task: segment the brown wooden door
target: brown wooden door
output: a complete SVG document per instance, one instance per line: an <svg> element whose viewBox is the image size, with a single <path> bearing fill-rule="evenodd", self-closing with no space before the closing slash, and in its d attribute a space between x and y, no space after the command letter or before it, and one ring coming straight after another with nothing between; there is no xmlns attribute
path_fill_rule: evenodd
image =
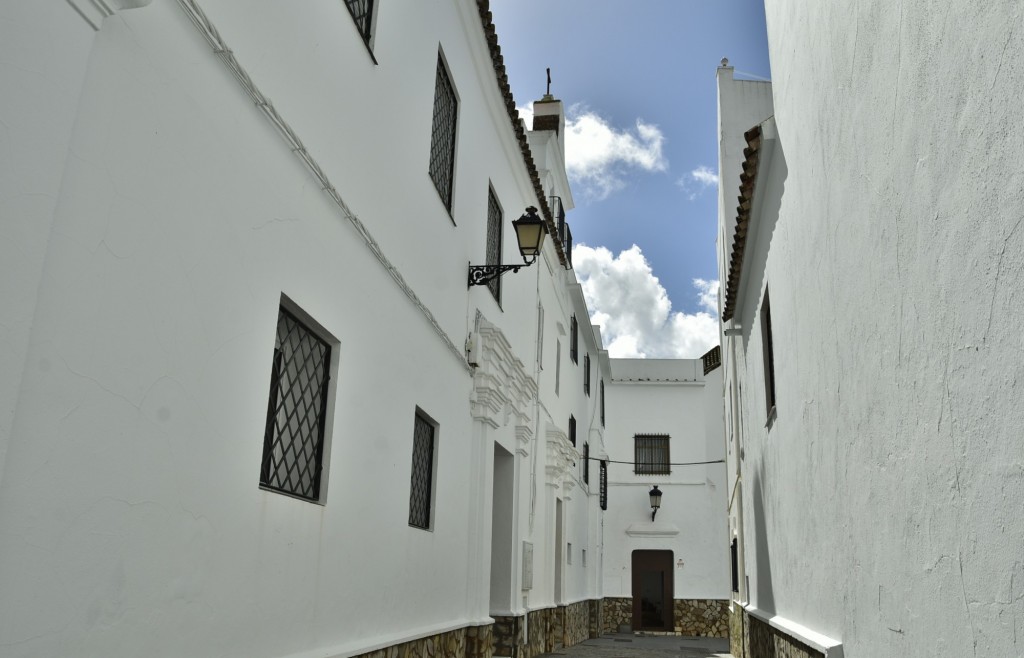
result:
<svg viewBox="0 0 1024 658"><path fill-rule="evenodd" d="M633 630L671 631L674 627L673 622L674 611L673 604L673 552L666 550L634 550L632 556Z"/></svg>

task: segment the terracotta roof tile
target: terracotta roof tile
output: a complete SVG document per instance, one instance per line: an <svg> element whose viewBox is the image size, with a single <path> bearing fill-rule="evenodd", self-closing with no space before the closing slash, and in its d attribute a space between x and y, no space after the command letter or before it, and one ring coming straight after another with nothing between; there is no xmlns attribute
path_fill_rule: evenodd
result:
<svg viewBox="0 0 1024 658"><path fill-rule="evenodd" d="M744 150L743 171L740 176L740 182L736 221L733 237L733 242L728 272L725 301L722 317L722 321L729 321L734 316L741 276L741 271L750 219L751 203L753 198L760 161L760 149L762 138L761 126L756 126L743 134L748 146Z"/></svg>
<svg viewBox="0 0 1024 658"><path fill-rule="evenodd" d="M518 115L500 50L491 12L489 10L489 0L477 0L478 7L485 38L489 48L498 88L503 97L513 131L516 136L525 165L537 199L537 206L545 220L549 236L557 236L557 228L536 168L526 134ZM554 245L562 265L568 267L567 256L560 241L555 239L549 241Z"/></svg>

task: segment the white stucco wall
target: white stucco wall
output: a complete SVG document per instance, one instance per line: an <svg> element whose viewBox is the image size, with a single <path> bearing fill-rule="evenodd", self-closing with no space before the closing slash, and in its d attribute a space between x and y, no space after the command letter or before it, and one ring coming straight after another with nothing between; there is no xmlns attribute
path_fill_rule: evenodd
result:
<svg viewBox="0 0 1024 658"><path fill-rule="evenodd" d="M758 219L769 229L755 247L763 262L748 272L751 305L736 315L743 334L735 338L744 442L743 475L747 562L751 605L842 641L846 656L1019 656L1016 628L1024 621L1019 550L1024 538L1019 506L1023 491L1020 386L1023 374L1019 291L1024 280L1024 196L1020 166L1024 134L1017 116L1018 92L1024 80L1022 14L1019 3L950 3L937 10L930 2L815 4L770 0L766 2L778 143L761 191L771 207ZM756 314L765 284L770 288L777 390L777 419L766 428L760 330ZM739 183L722 178L725 192Z"/></svg>
<svg viewBox="0 0 1024 658"><path fill-rule="evenodd" d="M612 380L608 385L607 445L609 458L617 463L609 463L608 509L605 514L603 583L605 597L632 597L631 558L633 550L672 550L675 563L674 598L679 599L725 599L729 595L725 463L672 467L669 475L634 475L634 435L640 433L669 434L671 463L714 461L723 459L720 368L705 377L700 359L672 360L611 359ZM652 523L648 492L655 483L663 493L661 507Z"/></svg>
<svg viewBox="0 0 1024 658"><path fill-rule="evenodd" d="M468 0L420 6L383 2L376 20L373 64L343 3L299 8L278 3L207 0L201 5L252 79L297 135L459 352L468 335L489 321L507 344L503 388L520 371L541 386L527 404L475 419L475 380L464 360L450 350L230 73L177 3L167 1L98 19L96 32L69 5L4 7L0 24L4 87L21 93L2 101L2 201L15 219L2 227L3 375L0 386L0 616L3 655L181 655L269 656L346 655L451 628L488 622L494 443L515 455L513 507L500 517L514 524L513 578L520 578L522 539L535 543L534 587L524 601L519 579L510 587L512 612L598 595L599 583L575 559L558 602L547 564L553 554L553 505L547 506L548 424L593 418L597 385L586 398L563 336L563 379L558 397L537 364L537 298L545 305L546 356L554 359L554 333L582 303L572 272L562 269L549 243L539 264L503 279L501 306L483 286L466 291L466 264L484 262L488 186L494 188L505 213L504 261L519 259L510 222L536 201L496 83L476 4ZM261 491L258 482L274 334L282 294L336 338L323 505ZM435 69L439 43L460 99L453 212L446 212L427 173ZM407 526L413 417L417 406L439 423L432 530ZM594 496L560 478L552 491L565 498L565 530L576 550L595 549ZM594 382L599 377L597 337L580 331L594 358Z"/></svg>

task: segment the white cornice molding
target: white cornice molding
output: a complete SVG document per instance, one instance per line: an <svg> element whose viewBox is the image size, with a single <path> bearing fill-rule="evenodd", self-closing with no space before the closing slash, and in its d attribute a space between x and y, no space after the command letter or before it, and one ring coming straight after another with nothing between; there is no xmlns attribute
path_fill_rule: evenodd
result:
<svg viewBox="0 0 1024 658"><path fill-rule="evenodd" d="M65 0L69 5L80 15L93 30L97 31L101 28L102 20L121 10L137 8L150 4L152 0Z"/></svg>

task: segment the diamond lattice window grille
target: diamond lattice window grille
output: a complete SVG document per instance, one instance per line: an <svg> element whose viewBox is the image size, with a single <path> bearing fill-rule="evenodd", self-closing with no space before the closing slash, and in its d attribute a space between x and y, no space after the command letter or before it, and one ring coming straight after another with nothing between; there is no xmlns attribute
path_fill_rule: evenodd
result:
<svg viewBox="0 0 1024 658"><path fill-rule="evenodd" d="M374 5L374 0L345 0L347 6L350 12L358 30L364 41L368 47L371 37L372 20Z"/></svg>
<svg viewBox="0 0 1024 658"><path fill-rule="evenodd" d="M450 213L452 209L452 200L457 116L458 103L453 86L443 61L439 54L436 75L429 172L437 190Z"/></svg>
<svg viewBox="0 0 1024 658"><path fill-rule="evenodd" d="M282 308L279 312L260 477L262 487L314 501L319 501L330 359L330 346L314 334L293 315Z"/></svg>
<svg viewBox="0 0 1024 658"><path fill-rule="evenodd" d="M435 430L434 425L420 414L416 413L415 419L411 476L409 525L424 529L430 529L430 521Z"/></svg>
<svg viewBox="0 0 1024 658"><path fill-rule="evenodd" d="M488 201L486 258L486 265L501 265L502 238L502 211L493 190L489 190ZM496 277L488 281L487 285L495 300L500 303L501 299L500 292L501 277Z"/></svg>

